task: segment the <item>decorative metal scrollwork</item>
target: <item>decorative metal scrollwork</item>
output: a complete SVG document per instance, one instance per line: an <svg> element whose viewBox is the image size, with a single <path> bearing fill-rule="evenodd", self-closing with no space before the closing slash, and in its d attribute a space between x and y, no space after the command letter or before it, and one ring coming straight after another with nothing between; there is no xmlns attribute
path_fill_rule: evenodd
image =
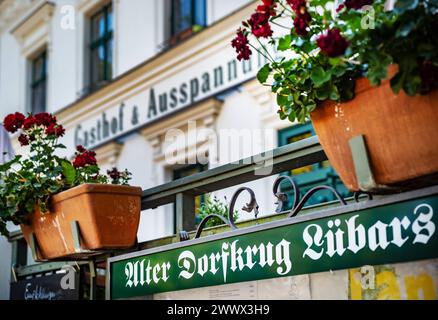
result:
<svg viewBox="0 0 438 320"><path fill-rule="evenodd" d="M194 239L199 238L207 222L213 218L217 218L221 220L233 230L237 229L234 219L234 209L236 201L239 196L243 191L247 191L250 195L250 201L241 209L248 212L254 211L255 218L257 218L259 206L256 200L255 194L253 190L247 187L240 187L233 195L230 204L228 212L228 220L224 217L217 214L211 214L205 217L201 222L198 227Z"/></svg>
<svg viewBox="0 0 438 320"><path fill-rule="evenodd" d="M333 188L329 186L321 185L313 188L308 191L303 197L296 207L292 208L290 213L289 213L288 217L293 217L297 215L299 211L303 208L306 202L317 192L321 190L328 190L332 192L341 203L343 205L347 205L346 201L345 201L339 193Z"/></svg>
<svg viewBox="0 0 438 320"><path fill-rule="evenodd" d="M273 191L274 195L277 199L278 200L274 203L277 205L275 212L278 213L282 212L284 203L288 200L288 196L286 193L279 191L280 184L285 180L289 182L291 185L293 190L294 200L292 206L293 210L298 204L300 199L300 191L298 186L294 180L289 176L282 175L282 176L277 177L273 185Z"/></svg>
<svg viewBox="0 0 438 320"><path fill-rule="evenodd" d="M280 185L283 181L287 180L291 184L294 196L294 200L290 211L287 217L292 217L296 216L310 198L317 192L323 190L328 190L333 193L342 205L347 205L347 204L343 197L332 187L323 185L312 188L301 198L299 188L295 181L290 176L279 176L275 181L273 185L273 191L274 195L277 199L277 207L276 212L278 213L282 212L284 202L287 201L288 197L286 193L279 191ZM198 227L194 238L196 239L200 237L203 230L208 221L214 218L217 218L221 220L233 230L237 229L234 219L234 210L237 199L243 191L247 191L250 196L250 201L241 209L248 212L253 212L256 219L259 213L259 208L254 191L247 187L241 187L232 196L228 212L228 219L217 214L211 214L205 217L201 222ZM180 237L185 240L187 239L186 235L181 234Z"/></svg>
<svg viewBox="0 0 438 320"><path fill-rule="evenodd" d="M243 191L247 191L250 195L250 201L241 209L249 213L254 210L254 215L257 220L259 206L256 200L255 194L253 190L247 187L240 187L233 195L230 203L228 215L229 216L230 224L236 228L237 228L234 223L234 209L236 201L239 196Z"/></svg>
<svg viewBox="0 0 438 320"><path fill-rule="evenodd" d="M237 229L237 227L233 224L231 224L229 220L217 214L211 214L207 216L200 222L200 223L198 227L194 238L196 239L199 238L205 226L208 221L214 218L217 218L221 220L232 229Z"/></svg>
<svg viewBox="0 0 438 320"><path fill-rule="evenodd" d="M359 197L363 194L368 196L368 200L373 200L373 197L371 193L369 193L361 191L356 191L358 192L354 192L354 198L355 202L359 203Z"/></svg>

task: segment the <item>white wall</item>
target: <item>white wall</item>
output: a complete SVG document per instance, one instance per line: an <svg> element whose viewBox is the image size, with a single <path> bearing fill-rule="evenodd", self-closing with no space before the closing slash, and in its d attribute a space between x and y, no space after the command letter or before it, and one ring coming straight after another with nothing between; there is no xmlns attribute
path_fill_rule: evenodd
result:
<svg viewBox="0 0 438 320"><path fill-rule="evenodd" d="M48 43L48 59L49 66L47 99L49 112L55 112L75 101L79 97L79 93L84 87L85 57L86 46L84 34L86 30L84 26L86 17L76 12L74 30L61 28L61 21L66 15L60 11L65 6L72 6L77 9L78 0L55 0L55 8L50 25ZM114 23L115 27L114 36L115 43L114 54L114 76L118 76L148 59L159 53L159 47L165 40L167 17L165 11L166 7L163 0L113 0L114 6ZM22 54L17 40L10 34L10 27L0 35L0 117L2 118L7 114L14 111L26 112L27 103L29 92L26 59ZM207 0L207 15L208 23L212 23L252 1L244 0L224 1L220 0Z"/></svg>
<svg viewBox="0 0 438 320"><path fill-rule="evenodd" d="M243 6L248 4L254 0L225 0L227 1L221 0L207 0L208 23L210 24L216 21L221 19L227 15Z"/></svg>
<svg viewBox="0 0 438 320"><path fill-rule="evenodd" d="M9 299L9 286L11 270L11 253L12 255L11 244L4 237L0 236L0 253L1 257L0 262L0 300Z"/></svg>
<svg viewBox="0 0 438 320"><path fill-rule="evenodd" d="M25 76L20 68L23 60L18 43L10 33L3 33L0 37L0 114L0 119L2 120L6 114L17 111L24 111L24 105L22 105L20 97L24 95L22 88L23 81L25 81Z"/></svg>
<svg viewBox="0 0 438 320"><path fill-rule="evenodd" d="M160 18L161 10L159 11L157 1L153 0L143 1L145 0L118 0L116 3L116 25L115 29L116 35L116 50L115 55L117 60L116 71L116 75L119 75L141 63L154 55L158 52L158 44L164 40L160 36L162 32L157 32L157 28L164 24L164 20Z"/></svg>
<svg viewBox="0 0 438 320"><path fill-rule="evenodd" d="M133 175L130 184L134 186L140 186L143 190L149 188L153 187L166 182L164 175L165 168L156 163L152 159L153 152L152 148L144 137L138 134L134 134L126 138L118 160L118 169L123 171L126 167ZM173 213L172 206L164 206L156 209L144 211L141 216L138 234L138 241L140 242L158 238L173 234Z"/></svg>
<svg viewBox="0 0 438 320"><path fill-rule="evenodd" d="M259 154L262 152L272 149L272 143L275 143L277 131L271 128L266 128L261 118L261 113L262 109L255 99L247 92L236 92L225 99L221 112L217 119L216 126L219 133L223 130L232 129L239 129L243 138L247 132L252 136L239 139L241 143L236 143L236 138L233 139L233 144L229 151L225 150L225 157L219 157L220 164L225 164L228 157L230 162ZM273 214L275 209L275 199L271 191L273 182L277 176L270 176L265 178L224 189L213 193L222 199L225 195L230 203L233 194L239 187L244 186L251 188L255 193L260 209L259 216ZM247 213L240 210L249 200L249 194L242 194L236 204L236 208L241 212L240 219L246 219L254 217L253 213ZM224 147L223 140L219 146Z"/></svg>
<svg viewBox="0 0 438 320"><path fill-rule="evenodd" d="M76 100L78 88L76 86L76 68L80 69L82 74L81 66L78 64L79 60L76 54L77 50L77 34L80 29L75 15L75 22L74 29L64 28L61 27L62 18L65 18L65 13L61 13L63 6L74 6L77 0L57 0L54 14L51 23L49 44L48 51L48 62L49 66L48 73L48 112L55 112Z"/></svg>

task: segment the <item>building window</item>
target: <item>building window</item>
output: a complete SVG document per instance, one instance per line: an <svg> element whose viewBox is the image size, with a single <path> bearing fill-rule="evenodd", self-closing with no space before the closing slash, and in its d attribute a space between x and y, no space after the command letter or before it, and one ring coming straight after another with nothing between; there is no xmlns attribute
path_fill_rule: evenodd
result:
<svg viewBox="0 0 438 320"><path fill-rule="evenodd" d="M46 50L31 61L31 97L30 110L32 114L42 113L46 111L47 85L47 57Z"/></svg>
<svg viewBox="0 0 438 320"><path fill-rule="evenodd" d="M329 185L338 191L341 196L347 197L352 195L343 184L335 171L328 161L323 161L323 162L291 170L292 171L284 173L292 176L298 185L302 196L310 189L318 185ZM279 131L278 136L279 146L281 146L301 140L316 135L310 122L303 125L296 125ZM309 205L321 203L334 200L337 198L329 191L323 190L315 194L307 203ZM287 193L291 191L291 187L285 182L282 185L282 191ZM294 198L290 196L285 209L290 209Z"/></svg>
<svg viewBox="0 0 438 320"><path fill-rule="evenodd" d="M89 48L90 52L90 90L93 91L97 89L112 78L113 56L113 19L112 4L110 3L92 16L90 22L90 44Z"/></svg>
<svg viewBox="0 0 438 320"><path fill-rule="evenodd" d="M197 31L206 25L206 0L171 0L171 39L174 41L181 40L186 37Z"/></svg>

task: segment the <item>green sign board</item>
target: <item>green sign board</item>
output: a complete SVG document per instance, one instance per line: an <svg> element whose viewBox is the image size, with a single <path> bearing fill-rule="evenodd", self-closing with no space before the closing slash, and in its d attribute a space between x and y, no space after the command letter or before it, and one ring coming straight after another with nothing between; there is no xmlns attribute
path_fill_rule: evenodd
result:
<svg viewBox="0 0 438 320"><path fill-rule="evenodd" d="M129 298L185 289L280 277L356 267L434 258L438 256L438 236L436 231L438 203L438 196L436 190L431 194L420 193L420 197L407 199L407 196L396 196L319 212L208 237L109 259L110 279L109 277L110 298L115 299Z"/></svg>

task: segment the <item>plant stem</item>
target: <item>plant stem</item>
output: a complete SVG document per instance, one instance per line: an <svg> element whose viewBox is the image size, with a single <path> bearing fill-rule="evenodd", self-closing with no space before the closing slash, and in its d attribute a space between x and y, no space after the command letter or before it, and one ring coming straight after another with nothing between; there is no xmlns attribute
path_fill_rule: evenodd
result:
<svg viewBox="0 0 438 320"><path fill-rule="evenodd" d="M278 23L273 21L272 19L271 22L272 23L276 25L285 29L290 30L291 28L292 27L287 27Z"/></svg>
<svg viewBox="0 0 438 320"><path fill-rule="evenodd" d="M268 60L269 60L271 59L267 56L257 48L253 45L250 43L248 43L251 47L263 56ZM275 61L270 61L273 62Z"/></svg>
<svg viewBox="0 0 438 320"><path fill-rule="evenodd" d="M294 12L288 8L284 6L283 2L281 0L277 3L281 4L279 5L285 9L283 10L290 12L292 14L294 14Z"/></svg>
<svg viewBox="0 0 438 320"><path fill-rule="evenodd" d="M275 61L275 59L271 56L269 52L265 47L260 41L257 37L256 39L260 45L264 50L270 58L272 63L276 62Z"/></svg>

